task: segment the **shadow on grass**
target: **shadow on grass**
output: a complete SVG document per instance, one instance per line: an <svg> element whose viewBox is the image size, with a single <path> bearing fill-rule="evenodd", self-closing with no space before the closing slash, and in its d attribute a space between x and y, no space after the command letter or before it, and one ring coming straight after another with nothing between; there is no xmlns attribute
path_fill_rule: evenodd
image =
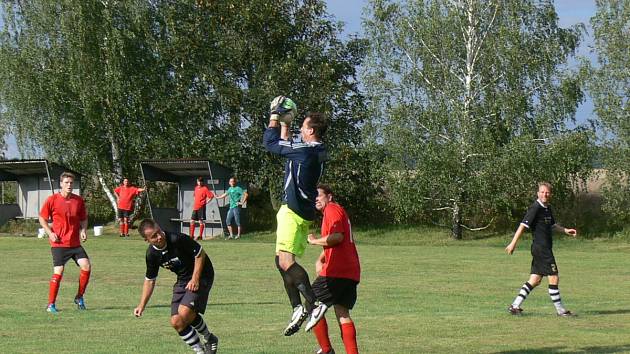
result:
<svg viewBox="0 0 630 354"><path fill-rule="evenodd" d="M533 349L521 349L505 351L501 351L493 352L495 354L542 354L565 353L575 353L579 354L594 353L600 353L604 354L609 353L621 353L630 351L630 343L625 345L607 346L596 346L579 348L576 350L570 350L565 347L548 347Z"/></svg>
<svg viewBox="0 0 630 354"><path fill-rule="evenodd" d="M607 315L624 314L628 314L630 313L630 309L618 309L616 310L600 310L588 311L584 311L585 314L598 315Z"/></svg>

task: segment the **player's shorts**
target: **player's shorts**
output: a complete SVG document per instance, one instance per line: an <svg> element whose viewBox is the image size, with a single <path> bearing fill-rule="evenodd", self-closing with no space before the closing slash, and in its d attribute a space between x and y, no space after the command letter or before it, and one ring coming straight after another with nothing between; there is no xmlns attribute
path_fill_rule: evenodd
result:
<svg viewBox="0 0 630 354"><path fill-rule="evenodd" d="M234 208L230 208L227 214L226 223L228 225L236 224L237 226L241 226L240 217L240 207L236 207Z"/></svg>
<svg viewBox="0 0 630 354"><path fill-rule="evenodd" d="M312 284L312 288L315 295L318 300L324 303L328 306L336 305L340 305L348 309L352 309L356 303L357 295L357 288L358 282L351 279L327 277L318 276Z"/></svg>
<svg viewBox="0 0 630 354"><path fill-rule="evenodd" d="M295 213L285 204L281 206L281 207L277 214L277 229L276 252L281 251L289 252L297 256L302 256L305 250L307 243L307 236L312 222L304 219Z"/></svg>
<svg viewBox="0 0 630 354"><path fill-rule="evenodd" d="M551 248L539 245L533 243L531 247L532 260L531 267L531 274L544 275L542 276L553 275L558 275L558 270L554 256Z"/></svg>
<svg viewBox="0 0 630 354"><path fill-rule="evenodd" d="M196 210L193 210L191 217L191 219L197 221L201 221L205 220L206 212L206 207L205 205L200 208Z"/></svg>
<svg viewBox="0 0 630 354"><path fill-rule="evenodd" d="M184 305L194 310L196 313L203 314L207 306L209 295L213 282L213 278L206 280L200 280L199 288L195 293L186 289L187 283L175 283L173 289L173 293L171 305L171 316L178 314L178 309L180 305Z"/></svg>
<svg viewBox="0 0 630 354"><path fill-rule="evenodd" d="M132 213L132 211L131 210L127 210L118 208L118 218L129 218Z"/></svg>
<svg viewBox="0 0 630 354"><path fill-rule="evenodd" d="M78 266L78 260L84 258L89 259L88 255L81 245L78 247L71 248L63 247L51 247L51 251L53 260L53 266L65 266L68 260L73 259Z"/></svg>

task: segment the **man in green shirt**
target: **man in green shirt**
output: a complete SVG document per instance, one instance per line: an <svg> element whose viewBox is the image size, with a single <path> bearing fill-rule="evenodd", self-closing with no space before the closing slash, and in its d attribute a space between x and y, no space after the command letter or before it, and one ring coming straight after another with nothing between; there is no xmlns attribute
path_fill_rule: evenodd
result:
<svg viewBox="0 0 630 354"><path fill-rule="evenodd" d="M223 194L216 198L222 199L228 196L229 198L230 205L226 221L228 230L230 235L229 239L235 238L236 239L240 238L241 233L240 210L240 206L246 203L248 198L248 194L246 190L237 185L237 181L235 177L231 177L229 181L230 188ZM234 238L232 225L234 222L237 226L237 234Z"/></svg>

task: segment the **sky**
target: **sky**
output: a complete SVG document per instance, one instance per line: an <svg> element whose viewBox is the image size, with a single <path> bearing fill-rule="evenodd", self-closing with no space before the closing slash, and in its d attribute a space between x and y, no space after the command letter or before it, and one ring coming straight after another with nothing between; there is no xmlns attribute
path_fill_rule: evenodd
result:
<svg viewBox="0 0 630 354"><path fill-rule="evenodd" d="M591 17L594 16L596 8L594 0L555 0L555 4L559 19L559 23L561 27L567 27L578 23L582 23L586 26L587 34L580 47L577 54L589 57L592 61L593 58L589 51L589 47L592 43L592 32L589 23ZM353 34L362 34L362 25L363 8L368 4L368 0L326 0L328 11L326 11L339 21L344 22L344 37ZM578 109L576 116L578 124L582 123L593 117L593 106L590 96L583 102ZM10 135L7 140L8 149L5 155L9 158L15 158L19 157L14 137Z"/></svg>

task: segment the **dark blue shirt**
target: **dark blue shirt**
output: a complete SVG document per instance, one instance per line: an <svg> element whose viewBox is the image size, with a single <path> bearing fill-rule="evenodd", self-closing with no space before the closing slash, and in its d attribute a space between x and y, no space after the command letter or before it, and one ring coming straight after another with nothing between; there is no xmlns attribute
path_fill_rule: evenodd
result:
<svg viewBox="0 0 630 354"><path fill-rule="evenodd" d="M301 143L290 141L282 140L280 136L280 128L267 128L265 132L263 141L266 149L270 152L287 158L285 165L283 203L286 203L291 210L304 219L310 221L314 220L316 212L315 205L315 200L317 196L317 185L324 169L324 163L327 159L327 152L322 142Z"/></svg>

